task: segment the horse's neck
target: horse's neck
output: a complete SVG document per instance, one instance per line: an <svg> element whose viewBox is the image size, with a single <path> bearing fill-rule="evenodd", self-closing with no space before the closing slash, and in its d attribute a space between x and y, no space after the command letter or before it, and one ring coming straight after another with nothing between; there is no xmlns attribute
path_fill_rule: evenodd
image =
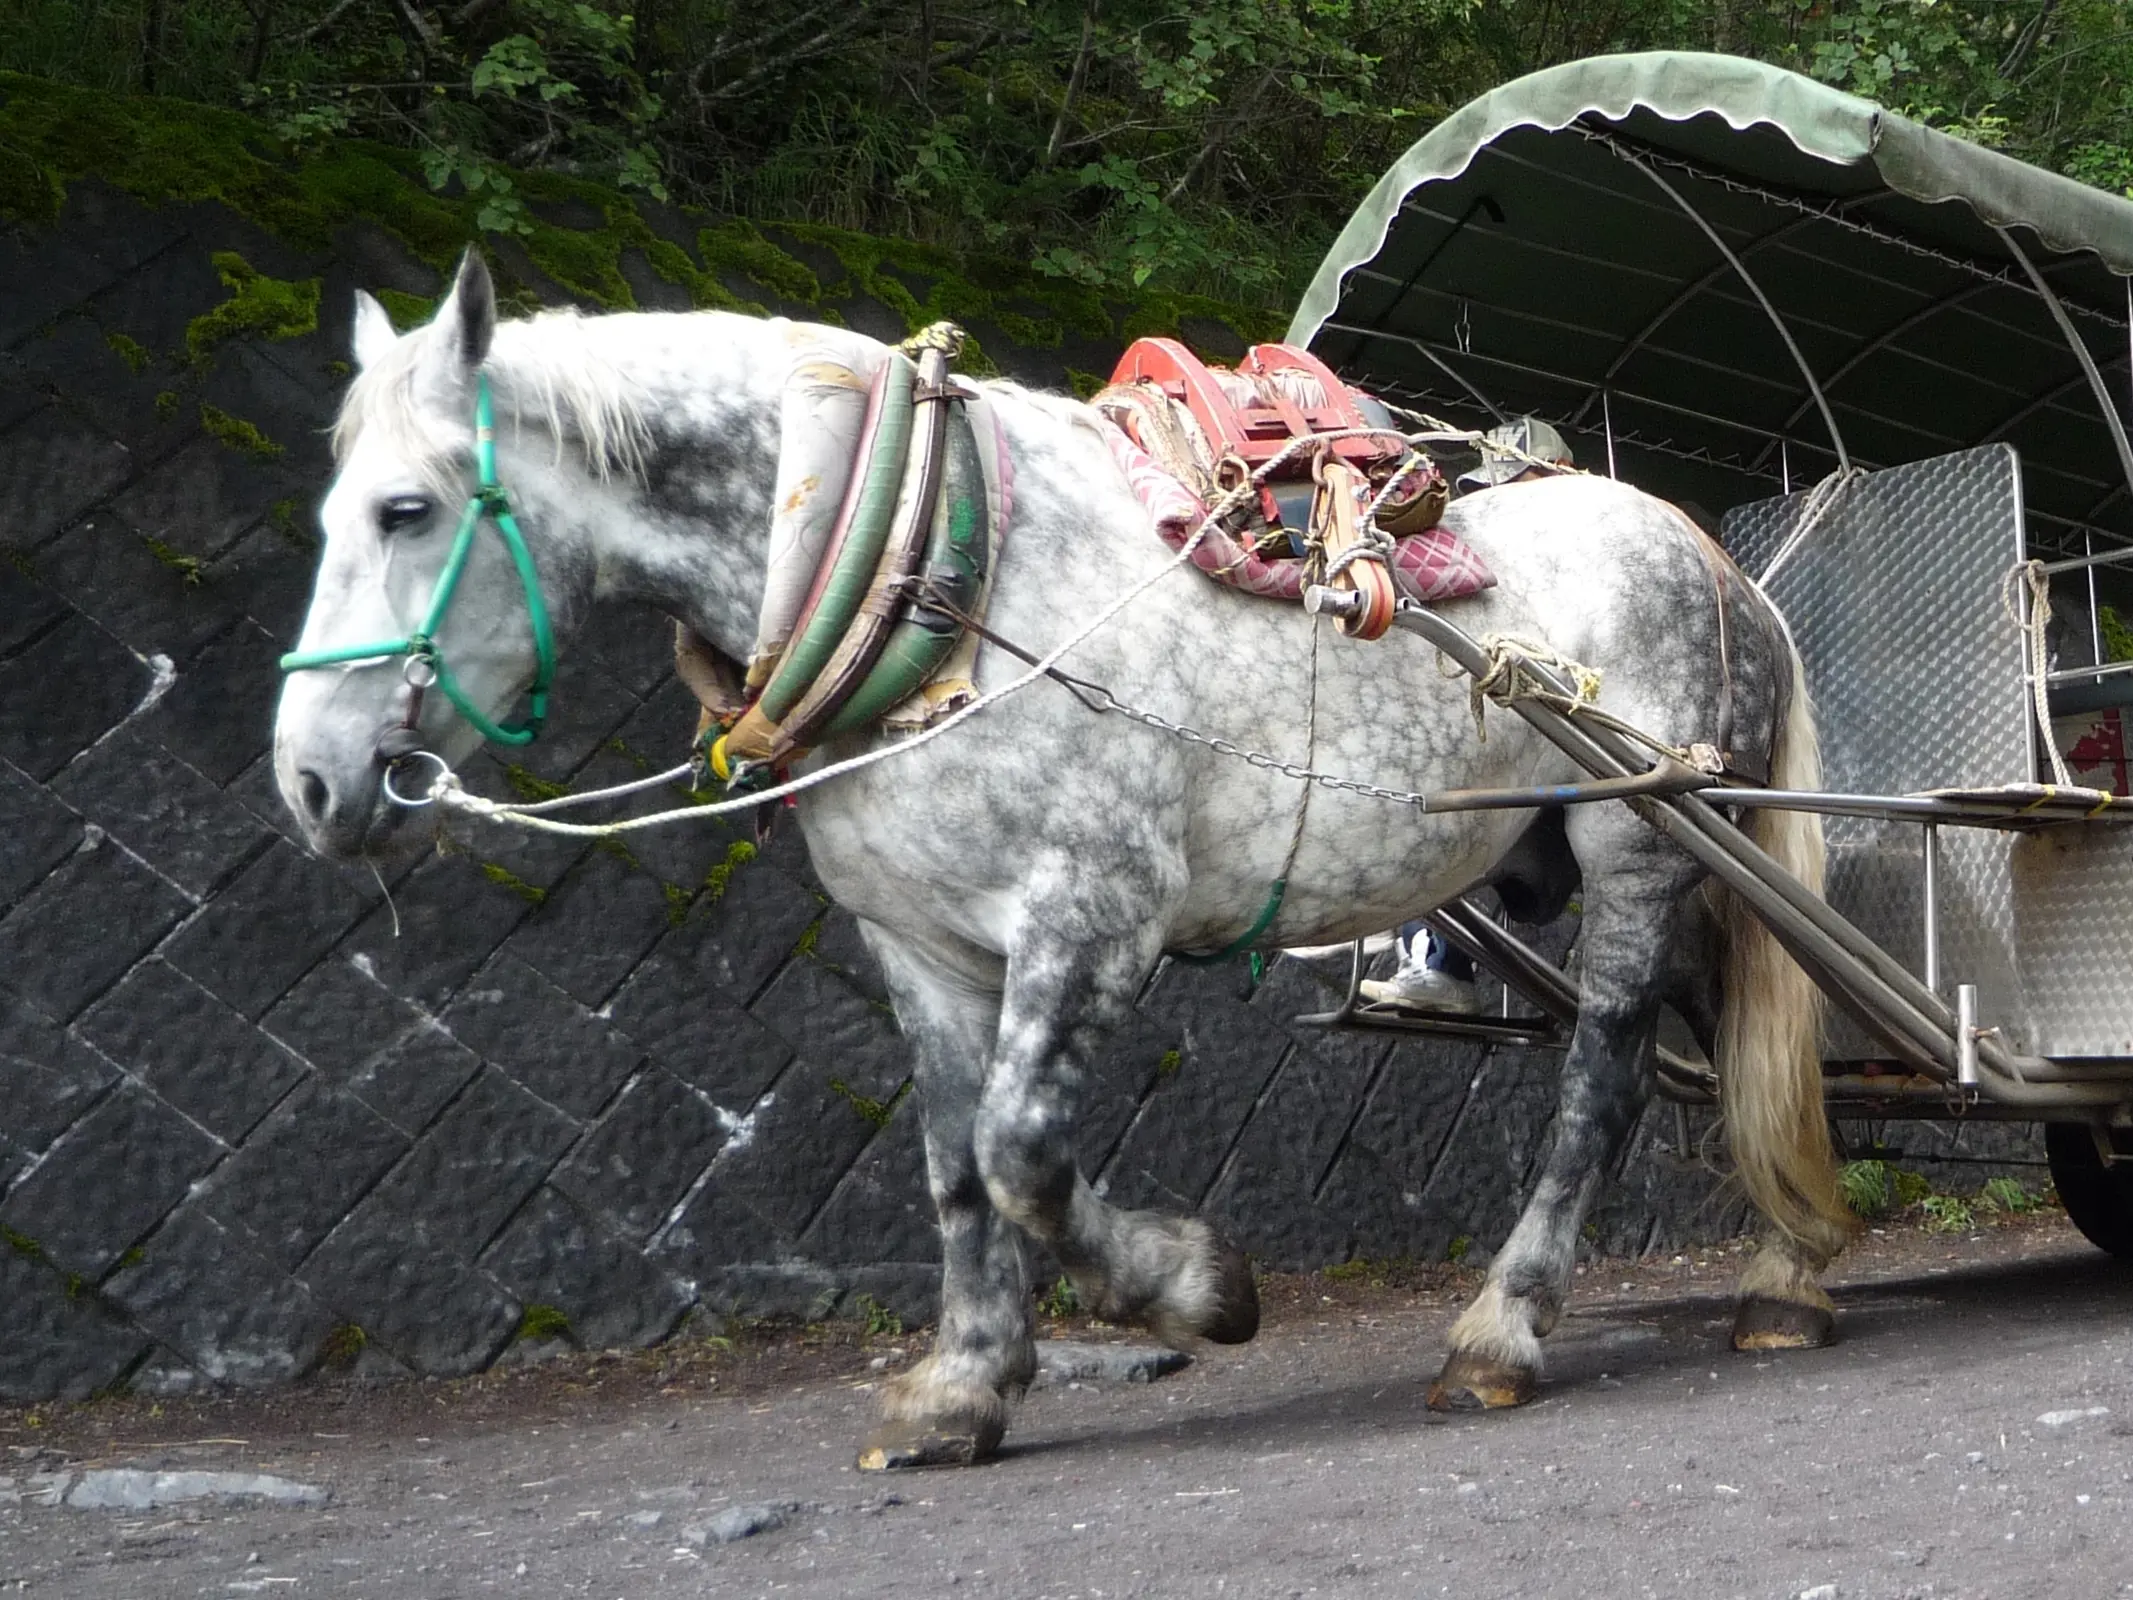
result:
<svg viewBox="0 0 2133 1600"><path fill-rule="evenodd" d="M602 509L589 523L598 597L648 603L684 621L726 653L745 658L762 600L779 443L780 396L793 351L790 326L726 313L627 315L601 319L593 326L606 357L623 368L640 395L648 441L641 480L587 489Z"/></svg>

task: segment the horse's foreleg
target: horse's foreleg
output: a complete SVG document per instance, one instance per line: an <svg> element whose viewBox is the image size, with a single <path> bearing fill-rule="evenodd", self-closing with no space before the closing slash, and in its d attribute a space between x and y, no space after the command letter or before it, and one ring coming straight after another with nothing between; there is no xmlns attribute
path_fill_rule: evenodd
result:
<svg viewBox="0 0 2133 1600"><path fill-rule="evenodd" d="M1258 1300L1247 1258L1199 1219L1123 1210L1103 1201L1079 1173L1073 1149L1074 1128L1091 1055L1103 1036L1124 1017L1158 952L1159 934L1151 927L1128 937L1070 943L1050 939L1018 951L1011 961L999 1045L976 1129L980 1167L995 1206L1054 1250L1086 1308L1104 1320L1143 1323L1172 1345L1204 1338L1226 1343L1243 1342L1258 1330ZM1052 928L1074 927L1083 919L1064 914L1044 924Z"/></svg>
<svg viewBox="0 0 2133 1600"><path fill-rule="evenodd" d="M870 931L869 941L882 963L901 1025L913 1045L918 1107L923 1120L930 1188L941 1231L942 1277L939 1325L932 1352L884 1387L882 1424L862 1446L858 1463L862 1470L968 1464L991 1456L1005 1433L1009 1403L1035 1376L1032 1310L1021 1236L992 1204L978 1169L973 1132L999 1016L999 997L946 976L923 958Z"/></svg>
<svg viewBox="0 0 2133 1600"><path fill-rule="evenodd" d="M1542 1363L1540 1340L1555 1327L1572 1279L1580 1224L1605 1169L1620 1151L1648 1096L1661 975L1676 874L1649 871L1588 886L1579 1018L1563 1070L1553 1150L1511 1236L1491 1264L1482 1292L1453 1326L1447 1360L1427 1399L1433 1410L1466 1410L1518 1405L1533 1397Z"/></svg>

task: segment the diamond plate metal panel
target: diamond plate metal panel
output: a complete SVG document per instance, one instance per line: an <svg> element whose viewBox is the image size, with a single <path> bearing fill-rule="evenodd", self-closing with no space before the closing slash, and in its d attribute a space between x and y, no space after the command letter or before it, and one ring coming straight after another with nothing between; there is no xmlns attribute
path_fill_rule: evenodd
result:
<svg viewBox="0 0 2133 1600"><path fill-rule="evenodd" d="M2049 1056L2133 1056L2133 831L2120 827L2069 827L2022 837L2012 842L2012 950L2026 1007L2028 1049Z"/></svg>
<svg viewBox="0 0 2133 1600"><path fill-rule="evenodd" d="M2001 581L2024 551L2019 459L2009 446L1995 445L1869 474L1858 480L1767 586L1794 630L1817 708L1827 789L1900 794L1934 787L1996 783L2030 776L2032 758L2020 635L2003 607ZM1983 1014L2028 1050L2037 1032L2016 961L2011 837L1975 830L1941 831L1942 983L1976 982ZM1830 817L1828 894L1833 905L1915 972L1923 970L1923 840L1916 826ZM1724 541L1751 574L1760 572L1791 531L1807 496L1796 495L1743 506L1725 518ZM1883 1053L1856 1028L1841 1019L1833 1025L1829 1051L1840 1060Z"/></svg>

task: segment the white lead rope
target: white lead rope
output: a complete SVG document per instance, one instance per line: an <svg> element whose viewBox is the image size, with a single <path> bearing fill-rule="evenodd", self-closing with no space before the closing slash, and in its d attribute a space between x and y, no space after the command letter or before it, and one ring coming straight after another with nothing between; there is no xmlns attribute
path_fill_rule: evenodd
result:
<svg viewBox="0 0 2133 1600"><path fill-rule="evenodd" d="M1170 559L1019 676L977 697L939 722L912 735L739 798L676 808L610 822L574 823L553 820L547 812L621 797L690 775L693 762L632 783L531 804L495 801L469 792L442 758L424 750L409 759L428 758L439 769L425 794L417 799L403 796L392 787L390 768L383 779L386 795L400 805L415 807L433 804L467 815L569 837L602 838L688 820L746 812L915 750L1049 674L1056 665L1162 579L1186 563L1217 522L1245 499L1273 470L1302 448L1348 437L1384 437L1388 430L1375 427L1328 431L1295 439L1224 494ZM1406 436L1411 445L1449 437L1472 438L1462 431L1441 428ZM1368 508L1374 513L1382 492Z"/></svg>

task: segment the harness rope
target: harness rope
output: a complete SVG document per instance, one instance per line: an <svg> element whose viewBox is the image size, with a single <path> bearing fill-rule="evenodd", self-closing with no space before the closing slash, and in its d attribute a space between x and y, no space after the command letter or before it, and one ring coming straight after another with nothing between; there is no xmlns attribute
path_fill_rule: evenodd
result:
<svg viewBox="0 0 2133 1600"><path fill-rule="evenodd" d="M1837 505L1845 489L1855 480L1866 475L1860 468L1840 467L1819 481L1808 491L1793 529L1755 580L1766 588L1786 562Z"/></svg>
<svg viewBox="0 0 2133 1600"><path fill-rule="evenodd" d="M689 806L598 824L558 822L544 813L569 806L590 804L689 776L694 763L686 763L632 784L529 805L494 801L468 792L455 772L434 752L416 751L406 759L432 761L438 770L422 797L405 797L390 787L391 769L386 776L388 796L405 806L436 804L471 816L518 823L530 829L572 837L603 838L685 820L748 811L916 749L1051 673L1059 661L1111 622L1145 592L1188 561L1215 524L1255 491L1260 482L1293 454L1333 438L1385 435L1384 429L1358 427L1295 439L1218 498L1196 529L1162 565L1120 595L1085 626L1041 657L1024 674L984 693L937 722L909 736L735 799ZM1375 788L1344 781L1336 785L1367 793ZM373 657L396 653L384 647L371 647ZM1284 771L1294 763L1272 763Z"/></svg>
<svg viewBox="0 0 2133 1600"><path fill-rule="evenodd" d="M2042 561L2032 560L2016 563L2002 579L2002 606L2028 645L2032 707L2038 732L2058 786L2074 788L2072 777L2058 746L2051 722L2047 679L2049 667L2047 631L2052 615L2048 574ZM2026 621L2022 613L2021 594L2026 585L2030 604Z"/></svg>

